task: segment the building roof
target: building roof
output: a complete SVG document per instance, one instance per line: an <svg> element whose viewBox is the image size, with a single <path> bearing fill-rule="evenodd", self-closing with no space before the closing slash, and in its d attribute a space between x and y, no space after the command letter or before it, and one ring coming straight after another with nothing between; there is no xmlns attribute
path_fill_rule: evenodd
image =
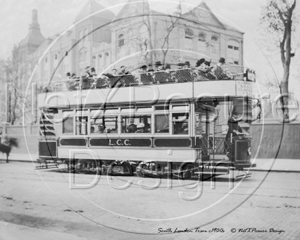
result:
<svg viewBox="0 0 300 240"><path fill-rule="evenodd" d="M45 39L42 34L41 34L37 16L38 12L36 9L33 9L32 12L32 23L30 24L29 31L28 35L22 40L21 39L20 45L23 45L30 44L38 46L42 43L43 43Z"/></svg>
<svg viewBox="0 0 300 240"><path fill-rule="evenodd" d="M79 22L79 21L92 15L93 17L102 18L100 19L110 20L114 19L115 16L114 13L104 7L98 3L94 0L88 0L88 2L86 4L80 11L76 18L74 23ZM103 12L98 13L95 12L101 11L101 10L105 10Z"/></svg>

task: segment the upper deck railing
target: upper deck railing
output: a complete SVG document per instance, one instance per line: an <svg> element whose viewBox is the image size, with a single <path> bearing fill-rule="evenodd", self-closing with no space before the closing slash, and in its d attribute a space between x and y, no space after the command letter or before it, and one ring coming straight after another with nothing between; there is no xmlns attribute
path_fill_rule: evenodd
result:
<svg viewBox="0 0 300 240"><path fill-rule="evenodd" d="M255 77L251 79L250 74L253 74L253 72L246 71L246 73L241 73L235 74L229 73L225 75L225 73L221 79L217 79L211 72L205 73L200 71L196 69L188 68L184 69L147 72L143 73L118 75L104 74L100 77L86 77L76 78L54 81L48 86L41 90L41 92L57 92L70 91L92 89L115 88L119 88L126 87L143 85L164 84L172 84L189 82L225 80L240 81L255 81Z"/></svg>

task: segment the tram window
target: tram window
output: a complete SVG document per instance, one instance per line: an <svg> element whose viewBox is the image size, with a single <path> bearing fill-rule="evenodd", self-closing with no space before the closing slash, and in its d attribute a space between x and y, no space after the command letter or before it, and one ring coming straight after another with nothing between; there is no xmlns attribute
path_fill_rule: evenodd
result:
<svg viewBox="0 0 300 240"><path fill-rule="evenodd" d="M96 119L91 119L91 128L90 133L93 134L114 134L118 133L118 120L117 122L118 117L116 116L105 116L107 117L94 118Z"/></svg>
<svg viewBox="0 0 300 240"><path fill-rule="evenodd" d="M169 105L164 105L162 106L155 106L155 110L169 110Z"/></svg>
<svg viewBox="0 0 300 240"><path fill-rule="evenodd" d="M74 132L74 117L70 115L73 114L73 111L64 111L63 114L62 132L64 134L73 134Z"/></svg>
<svg viewBox="0 0 300 240"><path fill-rule="evenodd" d="M172 116L173 130L172 134L177 135L187 135L189 132L189 122L188 124L189 114L187 113L173 113Z"/></svg>
<svg viewBox="0 0 300 240"><path fill-rule="evenodd" d="M151 133L151 115L141 115L137 116L122 116L122 122L121 120L122 129L122 133Z"/></svg>
<svg viewBox="0 0 300 240"><path fill-rule="evenodd" d="M88 117L86 116L82 117L78 117L78 115L75 120L76 120L76 135L87 135L87 129Z"/></svg>
<svg viewBox="0 0 300 240"><path fill-rule="evenodd" d="M155 118L155 133L169 133L169 115L165 115L165 114L163 115L156 115Z"/></svg>
<svg viewBox="0 0 300 240"><path fill-rule="evenodd" d="M189 111L189 105L186 105L182 106L172 106L172 110L175 111Z"/></svg>

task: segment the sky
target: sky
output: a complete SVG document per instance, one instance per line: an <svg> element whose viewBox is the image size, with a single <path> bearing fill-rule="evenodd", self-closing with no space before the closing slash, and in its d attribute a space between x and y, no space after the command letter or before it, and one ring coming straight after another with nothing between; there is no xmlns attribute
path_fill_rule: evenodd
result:
<svg viewBox="0 0 300 240"><path fill-rule="evenodd" d="M27 0L23 1L19 0L0 0L1 7L0 10L0 59L6 58L10 56L13 44L20 42L27 35L30 22L31 22L31 12L35 7L39 12L39 22L43 36L48 37L65 30L72 25L76 16L88 0ZM279 51L271 56L267 55L266 48L262 42L259 30L259 21L261 14L261 7L265 5L268 0L204 0L207 4L220 20L243 31L244 33L244 62L246 66L255 69L257 73L257 83L255 89L261 93L270 93L273 99L277 93L277 89L266 88L264 83L267 78L276 78L280 79L282 75L282 68L280 64ZM299 72L300 54L300 50L292 62L292 73L290 81L290 88L294 93L296 97L300 100L300 74L297 76ZM180 0L148 0L152 9L159 11L172 13ZM116 14L125 2L125 0L96 0L102 5L109 8ZM181 0L184 12L200 4L203 0ZM297 9L299 13L299 5Z"/></svg>

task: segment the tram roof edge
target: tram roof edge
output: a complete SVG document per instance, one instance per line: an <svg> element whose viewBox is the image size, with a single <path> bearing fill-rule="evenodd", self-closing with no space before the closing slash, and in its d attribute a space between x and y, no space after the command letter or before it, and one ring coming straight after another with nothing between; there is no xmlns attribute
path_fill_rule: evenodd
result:
<svg viewBox="0 0 300 240"><path fill-rule="evenodd" d="M113 104L119 104L132 103L130 104L143 103L154 104L158 102L167 101L172 101L180 99L192 99L206 97L216 97L218 98L228 96L242 97L246 94L251 97L252 93L252 82L239 81L225 80L220 81L207 81L191 82L171 84L149 85L141 85L132 87L96 89L77 91L55 92L51 92L39 94L38 99L38 108L68 108L68 106L81 105L94 105Z"/></svg>

